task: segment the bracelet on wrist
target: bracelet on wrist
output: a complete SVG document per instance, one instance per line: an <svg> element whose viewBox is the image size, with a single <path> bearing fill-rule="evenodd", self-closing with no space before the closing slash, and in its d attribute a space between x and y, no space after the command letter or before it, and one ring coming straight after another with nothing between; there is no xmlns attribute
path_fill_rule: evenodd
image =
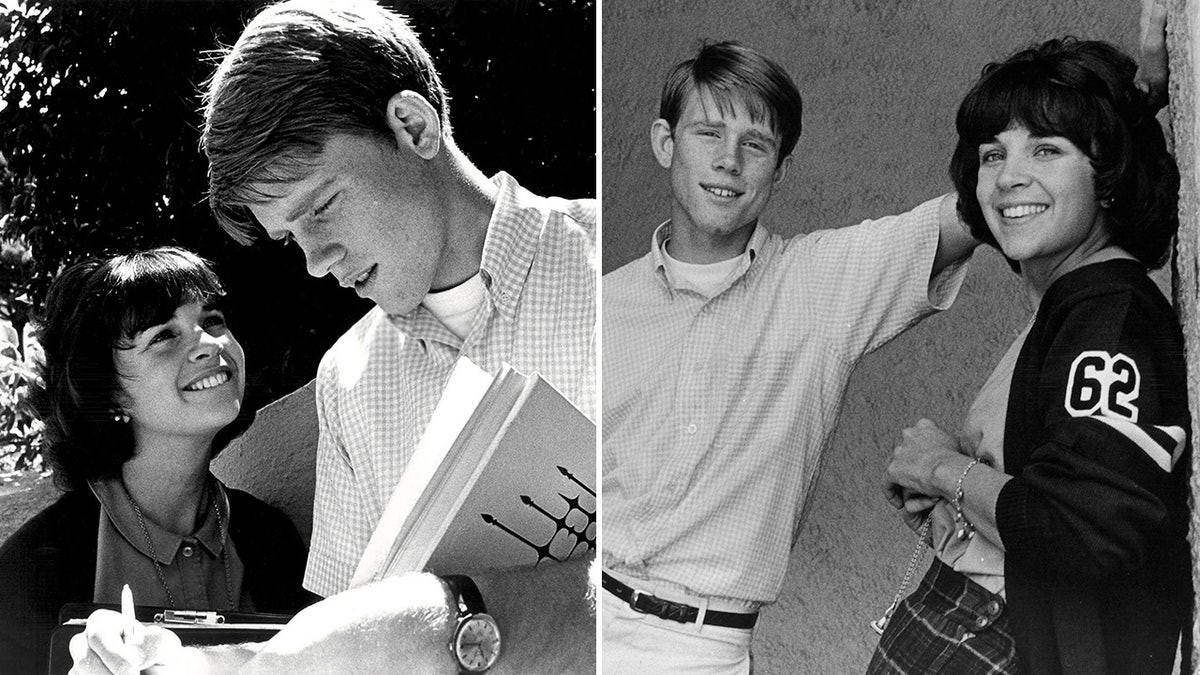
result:
<svg viewBox="0 0 1200 675"><path fill-rule="evenodd" d="M958 478L953 495L952 502L955 512L954 521L955 537L959 540L966 540L973 536L975 529L966 517L962 507L962 500L964 499L963 484L969 472L980 460L975 458L968 463Z"/></svg>

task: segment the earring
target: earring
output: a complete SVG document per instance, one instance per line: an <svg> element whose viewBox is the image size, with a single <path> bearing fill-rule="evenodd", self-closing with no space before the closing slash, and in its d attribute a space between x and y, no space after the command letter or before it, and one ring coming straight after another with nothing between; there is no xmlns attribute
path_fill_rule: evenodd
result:
<svg viewBox="0 0 1200 675"><path fill-rule="evenodd" d="M1101 199L1099 203L1102 208L1106 209L1111 207L1113 202L1112 198L1108 197Z"/></svg>
<svg viewBox="0 0 1200 675"><path fill-rule="evenodd" d="M114 410L113 413L112 420L116 423L123 424L127 424L130 420L130 416L125 412L121 410Z"/></svg>

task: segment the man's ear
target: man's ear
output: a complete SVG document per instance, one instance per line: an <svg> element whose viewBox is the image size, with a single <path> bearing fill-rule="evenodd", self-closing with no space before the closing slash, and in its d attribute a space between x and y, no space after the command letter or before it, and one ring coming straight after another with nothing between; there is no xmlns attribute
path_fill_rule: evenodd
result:
<svg viewBox="0 0 1200 675"><path fill-rule="evenodd" d="M400 147L407 147L424 159L431 159L439 153L441 144L441 119L437 112L424 96L410 90L406 90L392 96L387 102L386 111L386 122Z"/></svg>
<svg viewBox="0 0 1200 675"><path fill-rule="evenodd" d="M659 164L664 168L670 168L672 163L674 140L670 125L665 119L659 118L651 124L650 135L652 150Z"/></svg>
<svg viewBox="0 0 1200 675"><path fill-rule="evenodd" d="M775 171L773 177L773 184L776 185L782 181L786 174L787 170L789 167L792 159L792 155L786 156Z"/></svg>

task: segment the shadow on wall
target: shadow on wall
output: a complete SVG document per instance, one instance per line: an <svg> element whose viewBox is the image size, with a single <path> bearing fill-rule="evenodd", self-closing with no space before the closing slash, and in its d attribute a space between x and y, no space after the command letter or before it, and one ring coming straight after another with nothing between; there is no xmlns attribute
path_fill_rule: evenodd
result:
<svg viewBox="0 0 1200 675"><path fill-rule="evenodd" d="M315 474L315 459L318 431L315 403L315 379L297 390L260 409L251 427L219 454L212 464L213 473L227 485L250 493L279 508L289 516L307 543L311 535Z"/></svg>

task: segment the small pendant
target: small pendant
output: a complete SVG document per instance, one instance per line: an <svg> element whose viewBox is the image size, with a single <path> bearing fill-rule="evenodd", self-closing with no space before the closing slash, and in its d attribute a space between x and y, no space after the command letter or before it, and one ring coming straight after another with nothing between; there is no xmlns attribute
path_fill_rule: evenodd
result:
<svg viewBox="0 0 1200 675"><path fill-rule="evenodd" d="M891 604L882 617L871 622L869 625L878 635L882 635L899 603L898 599Z"/></svg>

